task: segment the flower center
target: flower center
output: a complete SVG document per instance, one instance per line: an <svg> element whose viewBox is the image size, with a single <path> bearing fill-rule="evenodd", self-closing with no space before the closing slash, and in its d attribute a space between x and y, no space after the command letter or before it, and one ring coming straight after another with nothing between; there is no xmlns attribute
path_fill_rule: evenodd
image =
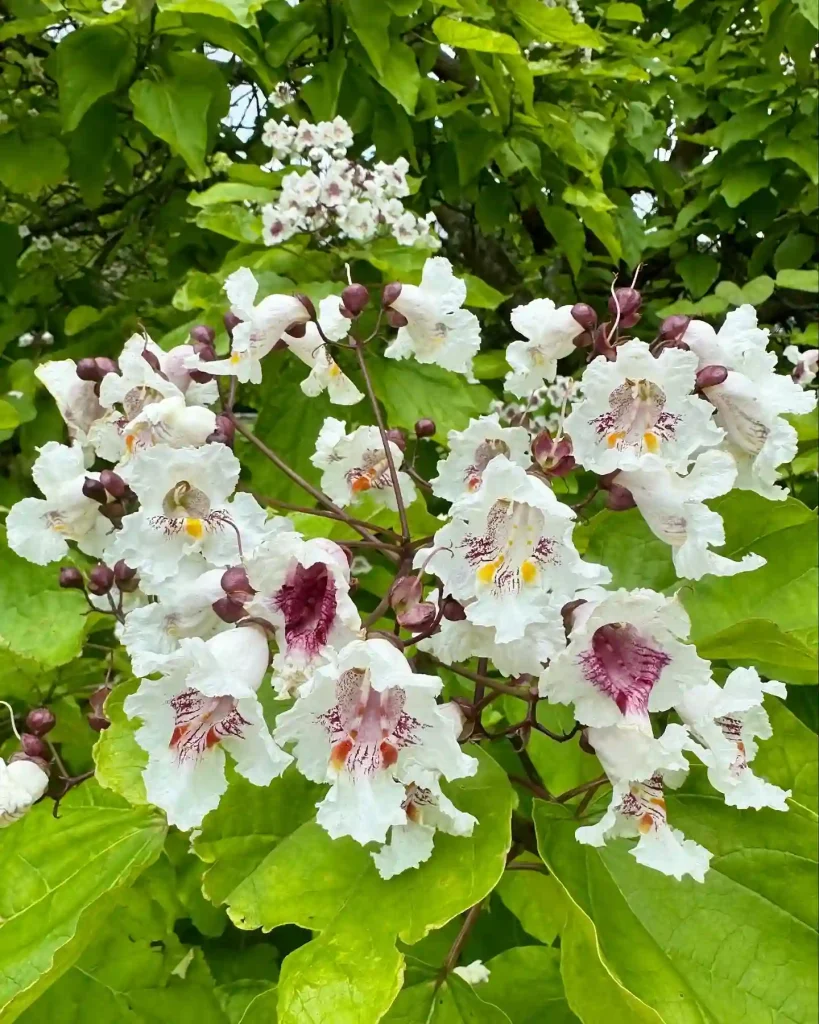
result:
<svg viewBox="0 0 819 1024"><path fill-rule="evenodd" d="M406 696L403 689L395 686L380 692L371 686L368 671L354 669L341 674L336 686L337 704L318 718L330 737L331 746L330 763L338 771L346 770L354 775L371 775L394 764L401 749L416 743L416 734L423 726L418 720L404 712Z"/></svg>
<svg viewBox="0 0 819 1024"><path fill-rule="evenodd" d="M618 809L622 817L634 819L639 833L644 835L650 832L658 832L667 824L667 815L662 778L658 773L647 781L632 783L629 792L623 799Z"/></svg>
<svg viewBox="0 0 819 1024"><path fill-rule="evenodd" d="M326 645L329 631L335 619L337 604L335 581L325 563L317 563L306 568L300 564L296 566L274 598L275 607L285 616L285 637L288 648L297 648L312 656L316 654Z"/></svg>
<svg viewBox="0 0 819 1024"><path fill-rule="evenodd" d="M483 586L490 586L495 593L518 592L524 586L537 582L542 569L556 561L555 540L545 536L545 523L542 511L524 503L500 500L493 504L488 514L485 532L481 535L468 535L461 544L467 560L475 569L478 583Z"/></svg>
<svg viewBox="0 0 819 1024"><path fill-rule="evenodd" d="M585 678L600 691L612 698L623 715L632 714L647 715L649 697L653 688L665 667L670 664L672 658L663 651L655 648L630 624L612 623L598 628L592 637L591 648L580 656L579 661Z"/></svg>
<svg viewBox="0 0 819 1024"><path fill-rule="evenodd" d="M237 712L235 699L229 696L207 697L193 689L188 689L171 698L169 703L174 713L174 726L169 745L175 751L180 762L189 758L199 758L226 736L243 737L242 727L250 724Z"/></svg>
<svg viewBox="0 0 819 1024"><path fill-rule="evenodd" d="M731 765L730 770L733 775L738 776L748 767L745 744L742 739L742 721L734 716L724 716L714 720L727 740L735 744L737 752L737 756Z"/></svg>
<svg viewBox="0 0 819 1024"><path fill-rule="evenodd" d="M140 385L129 390L125 395L122 401L123 410L128 421L135 418L143 411L146 406L162 401L163 397L157 390L145 385Z"/></svg>
<svg viewBox="0 0 819 1024"><path fill-rule="evenodd" d="M609 411L591 420L600 440L604 439L607 447L620 450L633 449L640 453L644 452L657 453L661 446L661 441L673 439L680 417L665 411L666 395L658 385L645 379L627 380L609 394Z"/></svg>
<svg viewBox="0 0 819 1024"><path fill-rule="evenodd" d="M491 461L498 455L510 456L510 449L502 439L486 439L476 448L473 458L473 464L466 468L464 478L469 491L474 492L481 484L483 472Z"/></svg>
<svg viewBox="0 0 819 1024"><path fill-rule="evenodd" d="M363 455L361 465L353 468L347 472L346 478L353 492L360 493L373 488L380 489L392 486L389 470L389 464L383 449L367 450Z"/></svg>

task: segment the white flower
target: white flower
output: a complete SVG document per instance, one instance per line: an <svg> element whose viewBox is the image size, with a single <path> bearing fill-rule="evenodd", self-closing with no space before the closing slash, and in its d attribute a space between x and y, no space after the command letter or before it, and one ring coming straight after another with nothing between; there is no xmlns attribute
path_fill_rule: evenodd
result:
<svg viewBox="0 0 819 1024"><path fill-rule="evenodd" d="M566 505L559 502L549 486L500 455L485 467L481 489L457 502L452 509L453 519L435 534L432 557L426 548L418 551L414 565L442 579L446 591L466 605L467 619L476 625L494 627L496 643L508 643L523 638L527 626L543 620L545 602L552 593L556 599L570 600L579 588L608 582L611 573L605 567L582 561L572 542L574 512Z"/></svg>
<svg viewBox="0 0 819 1024"><path fill-rule="evenodd" d="M389 828L406 824L406 786L417 780L428 781L430 773L453 779L475 774L477 762L461 752L457 740L458 725L454 716L434 701L441 688L440 678L413 673L404 655L384 639L354 641L341 651L335 664L319 667L293 708L278 717L275 733L278 742L294 741L294 752L300 771L312 781L331 783L330 791L318 805L317 821L334 839L347 834L361 844L373 841L384 843Z"/></svg>
<svg viewBox="0 0 819 1024"><path fill-rule="evenodd" d="M28 760L19 760L6 764L0 757L0 828L5 827L24 816L31 806L44 795L50 778L37 764Z"/></svg>
<svg viewBox="0 0 819 1024"><path fill-rule="evenodd" d="M166 352L158 348L157 354L163 374L171 381L183 395L187 404L207 406L217 401L219 397L217 381L198 382L192 379L190 365L192 358L196 355L193 345L184 344L175 347Z"/></svg>
<svg viewBox="0 0 819 1024"><path fill-rule="evenodd" d="M329 417L325 420L317 439L316 451L311 460L312 464L322 470L321 488L337 505L353 505L365 492L371 492L376 500L395 511L397 507L389 466L379 429L373 426L361 426L348 435L343 421ZM415 499L415 487L409 476L399 470L403 460L403 453L397 445L388 440L389 449L397 472L397 482L406 507Z"/></svg>
<svg viewBox="0 0 819 1024"><path fill-rule="evenodd" d="M544 381L553 381L556 375L558 360L571 354L574 350L574 339L585 330L571 314L572 306L567 305L557 308L552 300L541 298L515 308L511 314L511 321L514 328L526 337L528 341L514 340L506 349L506 360L512 368L505 381L505 390L520 398L527 397L543 385Z"/></svg>
<svg viewBox="0 0 819 1024"><path fill-rule="evenodd" d="M327 207L343 207L352 195L353 186L350 175L350 165L345 161L334 161L329 167L322 172L320 197L321 203Z"/></svg>
<svg viewBox="0 0 819 1024"><path fill-rule="evenodd" d="M280 81L276 86L272 93L268 96L268 100L274 108L280 109L292 103L296 97L296 89L288 82L284 81Z"/></svg>
<svg viewBox="0 0 819 1024"><path fill-rule="evenodd" d="M359 614L349 594L349 566L344 552L333 542L322 538L306 540L294 532L277 536L268 543L261 545L247 564L248 579L257 594L247 606L248 614L265 618L275 626L279 653L274 663L274 684L281 697L295 692L303 681L308 678L313 666L324 661L329 654L354 640L361 625Z"/></svg>
<svg viewBox="0 0 819 1024"><path fill-rule="evenodd" d="M233 758L237 771L255 785L264 786L281 773L292 759L274 743L267 728L256 694L267 668L268 649L264 631L254 626L225 631L207 641L196 638L182 640L178 651L165 667L165 673L159 681L144 681L137 692L126 699L124 707L129 718L140 717L143 725L134 733L138 743L150 756L143 774L148 800L166 811L169 823L186 830L198 826L208 812L215 808L226 789L225 751Z"/></svg>
<svg viewBox="0 0 819 1024"><path fill-rule="evenodd" d="M573 406L564 426L573 443L574 456L580 465L599 474L641 468L648 455L659 455L670 468L684 471L695 449L717 445L723 437L723 431L712 422L713 409L693 394L697 357L690 352L668 348L655 359L645 342L630 340L617 349L617 360L612 362L599 355L588 367L582 377L583 399Z"/></svg>
<svg viewBox="0 0 819 1024"><path fill-rule="evenodd" d="M280 205L285 208L291 206L299 211L304 212L317 205L321 196L321 178L310 169L302 173L294 171L283 178L280 200Z"/></svg>
<svg viewBox="0 0 819 1024"><path fill-rule="evenodd" d="M320 126L312 124L303 119L297 125L293 143L293 149L297 152L302 152L307 149L311 149L317 147L322 147L324 133Z"/></svg>
<svg viewBox="0 0 819 1024"><path fill-rule="evenodd" d="M174 448L198 447L205 444L208 436L216 430L216 416L212 411L201 406L187 405L183 396L179 395L145 405L141 412L128 422L122 429L125 446L125 460L134 453L161 444Z"/></svg>
<svg viewBox="0 0 819 1024"><path fill-rule="evenodd" d="M629 591L620 589L598 600L589 601L576 609L568 647L554 658L541 677L540 694L556 702L574 704L577 720L586 725L598 727L627 725L631 722L647 720L648 712L665 711L676 705L685 691L710 680L710 664L698 656L693 646L682 642L691 627L680 601L645 589ZM651 772L645 772L631 777L647 777Z"/></svg>
<svg viewBox="0 0 819 1024"><path fill-rule="evenodd" d="M491 973L481 960L476 960L469 964L453 968L453 973L456 974L469 984L473 986L477 984L488 982Z"/></svg>
<svg viewBox="0 0 819 1024"><path fill-rule="evenodd" d="M521 427L500 427L497 413L471 420L468 427L462 431L451 431L448 435L449 455L438 463L438 475L430 481L434 495L453 502L477 490L480 486L486 466L498 455L502 455L525 470L530 464L528 431Z"/></svg>
<svg viewBox="0 0 819 1024"><path fill-rule="evenodd" d="M254 305L259 285L250 269L240 268L225 280L225 289L233 313L243 321L234 328L231 354L228 359L190 365L215 375L226 374L236 376L240 383L262 383L261 359L270 352L290 325L297 323L306 323L309 319L309 312L297 297L285 295L269 295Z"/></svg>
<svg viewBox="0 0 819 1024"><path fill-rule="evenodd" d="M263 238L266 245L271 246L285 241L303 229L301 217L298 211L284 210L274 205L270 204L262 208Z"/></svg>
<svg viewBox="0 0 819 1024"><path fill-rule="evenodd" d="M810 385L819 373L819 349L801 350L792 344L786 347L783 354L795 367L792 376L797 383L803 386Z"/></svg>
<svg viewBox="0 0 819 1024"><path fill-rule="evenodd" d="M293 151L296 134L296 127L289 124L270 120L263 125L262 143L272 148L277 159L287 159Z"/></svg>
<svg viewBox="0 0 819 1024"><path fill-rule="evenodd" d="M717 333L707 322L696 320L690 321L681 338L697 356L700 368L709 365L719 365L755 376L772 373L776 365L776 355L767 351L768 331L758 327L756 311L752 305L744 304L727 315L721 329Z"/></svg>
<svg viewBox="0 0 819 1024"><path fill-rule="evenodd" d="M339 115L329 122L321 122L317 127L318 140L317 145L321 147L335 151L337 155L344 152L352 146L354 141L353 131L347 121Z"/></svg>
<svg viewBox="0 0 819 1024"><path fill-rule="evenodd" d="M474 314L461 308L466 297L466 282L453 276L451 263L445 257L433 257L425 262L420 286L402 285L401 291L391 306L408 320L407 325L399 329L396 339L387 348L384 354L391 358L402 359L412 355L419 363L434 363L446 369L472 376L472 361L480 346L480 323Z"/></svg>
<svg viewBox="0 0 819 1024"><path fill-rule="evenodd" d="M442 618L438 632L418 643L419 649L430 653L447 665L475 658L488 658L503 676L513 677L526 673L539 676L543 669L543 664L566 646L563 621L560 612L563 603L551 603L547 601L540 605L541 620L528 624L521 639L506 643L498 643L495 638L495 629L490 626L477 626L468 620L452 621Z"/></svg>
<svg viewBox="0 0 819 1024"><path fill-rule="evenodd" d="M250 552L269 532L281 528L281 518L266 522L266 514L249 493L238 493L229 505L227 500L237 482L240 468L238 460L226 445L214 444L195 449L171 449L161 445L138 452L121 473L140 499L140 510L122 518L122 528L114 536L108 554L111 561L122 558L150 582L157 583L175 574L181 557L199 552L212 564L225 566L237 563L241 551Z"/></svg>
<svg viewBox="0 0 819 1024"><path fill-rule="evenodd" d="M470 836L477 821L471 814L459 811L441 791L433 773L428 773L427 787L412 783L406 787L406 795L402 806L405 813L405 823L391 827L389 842L371 855L381 878L389 879L409 869L416 868L432 856L435 830L457 836Z"/></svg>
<svg viewBox="0 0 819 1024"><path fill-rule="evenodd" d="M375 177L374 181L376 190L389 197L403 198L409 194L409 189L406 176L409 169L409 163L404 157L400 157L392 164L381 162L376 163L373 169Z"/></svg>
<svg viewBox="0 0 819 1024"><path fill-rule="evenodd" d="M158 600L127 612L123 626L118 627L118 637L127 650L135 675L143 677L161 669L178 648L181 639L194 636L206 639L229 627L213 612L212 603L225 596L220 582L224 569L211 569L200 555L183 558L172 577L159 583L141 580L141 589Z"/></svg>
<svg viewBox="0 0 819 1024"><path fill-rule="evenodd" d="M756 737L769 738L772 734L769 718L762 705L763 694L767 692L785 698L785 686L777 681L763 682L754 668L736 668L730 674L722 688L713 681L684 693L675 709L702 747L697 744L692 747L706 766L711 785L723 794L728 805L744 809L767 807L786 812L789 793L756 776L748 766L757 753Z"/></svg>
<svg viewBox="0 0 819 1024"><path fill-rule="evenodd" d="M26 332L17 338L17 343L20 348L32 347L35 337L34 333L30 332Z"/></svg>
<svg viewBox="0 0 819 1024"><path fill-rule="evenodd" d="M339 405L354 405L363 398L363 394L342 371L331 355L319 332L315 323L311 322L306 325L303 337L298 337L285 333L283 339L291 351L304 363L311 368L311 373L301 382L301 390L310 397L315 397L326 389L331 403ZM341 341L349 333L351 321L340 314L340 296L328 296L319 303L318 322L325 337L332 341Z"/></svg>
<svg viewBox="0 0 819 1024"><path fill-rule="evenodd" d="M75 541L80 549L90 555L101 556L112 525L99 511L100 504L82 493L85 478L99 479L99 473L86 473L82 448L78 445L69 447L50 441L37 451L39 455L32 468L32 478L45 498L25 498L15 504L8 513L6 524L9 547L22 557L41 566L61 559L68 551L68 541Z"/></svg>
<svg viewBox="0 0 819 1024"><path fill-rule="evenodd" d="M61 415L67 426L70 439L77 441L84 449L89 448L88 433L94 422L104 415L104 411L95 392L94 382L81 380L76 373L76 362L72 359L50 361L37 366L34 372L37 379L43 384L54 399Z"/></svg>
<svg viewBox="0 0 819 1024"><path fill-rule="evenodd" d="M707 574L729 576L756 569L765 564L765 559L750 552L737 562L711 550L712 545L718 547L726 543L722 517L704 504L704 500L727 494L733 486L737 475L736 463L729 453L719 450L709 450L701 453L687 475L682 476L669 470L659 458L646 459L642 469L617 473L613 481L630 491L647 524L654 534L672 547L672 557L678 577L696 580Z"/></svg>
<svg viewBox="0 0 819 1024"><path fill-rule="evenodd" d="M365 241L373 237L378 228L378 215L373 203L367 200L352 199L341 209L338 221L338 227L341 233L354 240Z"/></svg>
<svg viewBox="0 0 819 1024"><path fill-rule="evenodd" d="M126 0L103 0L102 9L104 13L109 14L114 13L122 9L126 5Z"/></svg>

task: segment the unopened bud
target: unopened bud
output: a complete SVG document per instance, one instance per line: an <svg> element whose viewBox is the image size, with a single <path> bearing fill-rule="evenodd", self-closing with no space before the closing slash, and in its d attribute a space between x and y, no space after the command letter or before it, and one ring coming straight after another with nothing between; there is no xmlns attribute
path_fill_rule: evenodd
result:
<svg viewBox="0 0 819 1024"><path fill-rule="evenodd" d="M119 369L117 361L108 357L96 357L95 362L100 375L99 379L110 373L118 373Z"/></svg>
<svg viewBox="0 0 819 1024"><path fill-rule="evenodd" d="M93 594L97 596L103 596L108 594L114 584L115 579L113 570L108 566L103 563L99 563L89 572L88 579L88 590Z"/></svg>
<svg viewBox="0 0 819 1024"><path fill-rule="evenodd" d="M49 708L43 707L30 710L27 715L25 720L26 728L32 733L38 736L42 736L49 732L56 725L56 719L53 713Z"/></svg>
<svg viewBox="0 0 819 1024"><path fill-rule="evenodd" d="M29 733L23 733L21 737L21 745L23 752L29 756L43 759L47 761L49 757L49 750L45 743L36 735Z"/></svg>
<svg viewBox="0 0 819 1024"><path fill-rule="evenodd" d="M90 713L87 717L88 724L92 730L99 733L109 728L111 724L107 718L101 715Z"/></svg>
<svg viewBox="0 0 819 1024"><path fill-rule="evenodd" d="M76 567L62 567L59 572L59 586L64 589L84 589L84 581L81 573Z"/></svg>
<svg viewBox="0 0 819 1024"><path fill-rule="evenodd" d="M93 711L98 715L102 716L104 711L104 705L111 691L111 686L103 685L93 692L89 698L89 702Z"/></svg>
<svg viewBox="0 0 819 1024"><path fill-rule="evenodd" d="M396 329L407 326L409 321L404 315L393 309L388 309L386 318L389 325Z"/></svg>
<svg viewBox="0 0 819 1024"><path fill-rule="evenodd" d="M230 339L233 340L233 332L235 327L242 322L241 318L239 317L231 311L227 311L223 317L223 322L227 333Z"/></svg>
<svg viewBox="0 0 819 1024"><path fill-rule="evenodd" d="M344 544L339 543L338 546L344 554L347 560L349 566L351 567L355 556L351 548Z"/></svg>
<svg viewBox="0 0 819 1024"><path fill-rule="evenodd" d="M19 761L29 761L35 764L47 775L50 770L50 764L44 759L39 757L31 756L22 751L17 751L9 757L9 764Z"/></svg>
<svg viewBox="0 0 819 1024"><path fill-rule="evenodd" d="M449 596L444 600L443 609L443 617L450 621L464 621L467 616L463 605L453 597Z"/></svg>
<svg viewBox="0 0 819 1024"><path fill-rule="evenodd" d="M239 565L226 569L221 578L221 585L226 595L238 604L243 605L254 596L256 592L250 583L245 569Z"/></svg>
<svg viewBox="0 0 819 1024"><path fill-rule="evenodd" d="M86 477L82 487L82 492L84 496L101 504L105 504L107 500L106 490L101 481L92 477Z"/></svg>
<svg viewBox="0 0 819 1024"><path fill-rule="evenodd" d="M96 383L101 380L102 374L95 359L90 357L85 357L78 361L76 367L76 375L82 380Z"/></svg>
<svg viewBox="0 0 819 1024"><path fill-rule="evenodd" d="M727 379L728 371L726 367L718 364L713 364L704 367L697 372L696 379L695 390L700 391L722 384Z"/></svg>
<svg viewBox="0 0 819 1024"><path fill-rule="evenodd" d="M581 302L574 305L571 310L571 316L587 331L591 331L596 327L598 318L596 312L590 305Z"/></svg>
<svg viewBox="0 0 819 1024"><path fill-rule="evenodd" d="M561 614L566 635L568 637L573 627L574 621L574 612L581 606L587 603L585 599L576 599L565 604L561 609Z"/></svg>
<svg viewBox="0 0 819 1024"><path fill-rule="evenodd" d="M397 428L387 429L386 433L387 439L398 447L402 452L406 452L406 436L403 430Z"/></svg>
<svg viewBox="0 0 819 1024"><path fill-rule="evenodd" d="M640 310L642 303L642 297L639 291L630 287L615 289L614 294L609 298L608 307L613 317L617 318L619 307L619 318L618 323L620 327L627 328L634 326L640 319Z"/></svg>
<svg viewBox="0 0 819 1024"><path fill-rule="evenodd" d="M427 438L431 437L435 434L437 429L435 421L429 418L422 418L415 423L414 430L417 438Z"/></svg>
<svg viewBox="0 0 819 1024"><path fill-rule="evenodd" d="M190 338L195 347L196 343L207 346L211 348L214 344L216 335L214 329L206 325L197 325L190 330Z"/></svg>
<svg viewBox="0 0 819 1024"><path fill-rule="evenodd" d="M547 430L543 430L536 437L532 444L532 455L538 466L546 476L563 477L576 467L571 440L566 435L553 439Z"/></svg>
<svg viewBox="0 0 819 1024"><path fill-rule="evenodd" d="M668 317L663 321L660 327L659 336L663 341L681 341L688 327L691 318L685 315L677 314Z"/></svg>
<svg viewBox="0 0 819 1024"><path fill-rule="evenodd" d="M285 333L287 333L290 337L298 339L305 338L307 326L305 322L297 321L288 326ZM273 350L279 351L286 346L286 341L282 338L276 343L278 347Z"/></svg>
<svg viewBox="0 0 819 1024"><path fill-rule="evenodd" d="M213 610L222 621L229 623L236 623L246 615L243 605L233 600L231 597L226 596L218 599L212 605Z"/></svg>
<svg viewBox="0 0 819 1024"><path fill-rule="evenodd" d="M316 312L315 307L311 299L306 295L302 293L297 293L293 296L300 302L307 312L310 320L316 320Z"/></svg>
<svg viewBox="0 0 819 1024"><path fill-rule="evenodd" d="M126 593L134 592L139 587L139 579L137 575L137 570L129 566L124 560L120 559L115 564L113 568L115 582L119 590Z"/></svg>
<svg viewBox="0 0 819 1024"><path fill-rule="evenodd" d="M113 501L99 507L99 512L109 520L116 523L125 515L125 508L122 502L118 501Z"/></svg>
<svg viewBox="0 0 819 1024"><path fill-rule="evenodd" d="M99 481L106 492L116 499L121 499L126 496L128 489L127 484L118 474L111 470L106 469L101 471Z"/></svg>
<svg viewBox="0 0 819 1024"><path fill-rule="evenodd" d="M227 443L232 447L235 435L235 424L231 417L224 414L217 414L215 423L216 431L228 438Z"/></svg>
<svg viewBox="0 0 819 1024"><path fill-rule="evenodd" d="M410 630L419 631L427 629L433 624L436 616L436 606L430 602L419 602L411 607L396 614L396 621L403 627Z"/></svg>
<svg viewBox="0 0 819 1024"><path fill-rule="evenodd" d="M161 367L158 356L146 346L143 349L141 354L143 358L155 372L161 372Z"/></svg>
<svg viewBox="0 0 819 1024"><path fill-rule="evenodd" d="M341 293L342 305L353 317L358 316L368 304L370 299L370 294L368 289L362 284L352 284L345 288Z"/></svg>
<svg viewBox="0 0 819 1024"><path fill-rule="evenodd" d="M612 332L612 326L608 321L598 327L594 332L592 345L595 355L603 355L607 360L612 361L616 360L617 353L616 350L610 343L609 337Z"/></svg>
<svg viewBox="0 0 819 1024"><path fill-rule="evenodd" d="M391 306L401 294L402 288L402 284L399 282L392 282L383 287L382 294L382 306L387 307Z"/></svg>
<svg viewBox="0 0 819 1024"><path fill-rule="evenodd" d="M389 593L389 604L394 609L405 609L415 605L421 600L423 591L420 579L416 576L404 576L396 579L391 586Z"/></svg>
<svg viewBox="0 0 819 1024"><path fill-rule="evenodd" d="M636 507L636 503L630 491L625 487L616 483L612 483L608 486L606 503L608 508L613 511L624 511Z"/></svg>
<svg viewBox="0 0 819 1024"><path fill-rule="evenodd" d="M217 430L208 435L204 442L208 444L223 444L229 447L232 447L230 440L225 434Z"/></svg>

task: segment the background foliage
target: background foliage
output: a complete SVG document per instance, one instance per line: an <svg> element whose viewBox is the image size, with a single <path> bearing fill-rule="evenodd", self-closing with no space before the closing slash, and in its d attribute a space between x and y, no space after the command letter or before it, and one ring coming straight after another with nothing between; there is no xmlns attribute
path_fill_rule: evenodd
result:
<svg viewBox="0 0 819 1024"><path fill-rule="evenodd" d="M531 0L304 0L291 8L282 0L133 0L109 15L93 0L9 0L0 38L0 506L26 495L36 446L61 434L57 412L32 375L37 361L55 356L112 355L141 326L167 349L201 322L222 330L224 277L239 266L251 266L265 291L297 289L317 299L338 288L347 262L357 282L416 281L426 254L383 239L365 247L298 236L273 249L261 244L258 204L271 199L282 175L259 170L270 154L261 141L267 95L280 80L296 85L293 120L345 117L355 129L355 152L410 160L415 212L434 211L445 232L443 251L469 281L468 303L482 314L485 341L473 386L435 367L372 360L375 385L391 426L409 427L421 415L434 417L440 441L500 395L510 307L539 295L603 308L615 272L629 280L639 265L646 312L637 333L650 340L661 318L676 311L714 318L747 301L784 342L817 346L816 7L808 0L647 0L562 7ZM752 549L768 557L768 566L746 577L704 579L682 591L699 651L722 667L746 663L791 684L787 704L769 698L775 733L757 758L758 772L794 792L789 815L715 807L698 772L673 799L680 827L716 853L706 884L677 883L639 868L619 845L598 852L574 844L573 806L536 805L506 777L522 771L511 745L493 744L476 779L463 783L457 804L482 816L473 841L442 839L434 859L412 874L383 883L360 847L330 840L310 823L316 789L293 772L261 791L237 778L193 845L144 803L138 750L121 711L125 682L108 703L112 727L98 738L86 725L87 697L106 677L107 623L56 586L56 571L35 568L0 548L0 694L21 710L46 701L59 719L52 737L72 774L97 766L97 778L71 791L54 819L49 801L0 835L0 1017L27 1023L84 1021L91 1007L105 1022L350 1022L525 1024L536 1021L809 1023L816 1007L816 422L800 422L800 452L788 473L794 498L775 504L739 491L719 500L732 558ZM308 459L328 405L301 395L297 369L282 360L238 405L299 471L316 480ZM611 566L616 584L667 589L675 582L667 547L652 538L637 512L613 514L592 507L577 536L587 555ZM528 752L547 786L560 792L595 777L600 767L573 742L560 749L536 733ZM489 963L491 980L473 989L457 975L435 985L467 909L489 897L461 955ZM273 468L239 447L247 485L287 502L299 493ZM551 873L502 871L511 841L541 855ZM381 569L362 576L361 605L375 607ZM114 668L127 680L129 667L118 651Z"/></svg>

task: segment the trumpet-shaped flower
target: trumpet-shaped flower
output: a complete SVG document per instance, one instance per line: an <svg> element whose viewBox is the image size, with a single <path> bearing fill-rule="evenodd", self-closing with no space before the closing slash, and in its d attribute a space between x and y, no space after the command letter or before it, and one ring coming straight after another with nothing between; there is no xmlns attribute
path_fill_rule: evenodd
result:
<svg viewBox="0 0 819 1024"><path fill-rule="evenodd" d="M88 433L94 423L104 415L105 411L99 401L93 382L80 379L76 373L76 362L72 359L50 361L39 365L34 371L36 378L43 384L54 399L67 428L70 439L77 442L87 454L93 458L93 445L89 442Z"/></svg>
<svg viewBox="0 0 819 1024"><path fill-rule="evenodd" d="M28 760L19 760L6 764L0 757L0 828L5 827L24 816L33 804L43 796L48 785L49 777L37 764Z"/></svg>
<svg viewBox="0 0 819 1024"><path fill-rule="evenodd" d="M289 349L312 370L301 384L301 389L308 397L314 397L327 390L331 403L339 405L353 405L360 401L364 396L350 379L342 371L331 355L315 323L307 323L303 337L298 337L285 333L283 338ZM328 296L319 303L318 321L324 336L331 341L342 341L349 332L351 321L340 314L340 296Z"/></svg>
<svg viewBox="0 0 819 1024"><path fill-rule="evenodd" d="M511 315L512 326L528 340L514 340L506 349L506 360L512 368L505 381L505 390L520 398L528 397L546 382L554 380L557 372L557 361L574 352L574 339L584 332L584 327L571 315L572 306L566 305L558 308L552 300L541 298L513 309Z"/></svg>
<svg viewBox="0 0 819 1024"><path fill-rule="evenodd" d="M453 502L477 490L480 486L485 468L498 455L506 456L513 463L525 469L530 465L528 431L521 427L500 427L497 413L471 420L469 425L464 431L450 431L448 436L449 454L437 464L438 475L430 481L434 495Z"/></svg>

